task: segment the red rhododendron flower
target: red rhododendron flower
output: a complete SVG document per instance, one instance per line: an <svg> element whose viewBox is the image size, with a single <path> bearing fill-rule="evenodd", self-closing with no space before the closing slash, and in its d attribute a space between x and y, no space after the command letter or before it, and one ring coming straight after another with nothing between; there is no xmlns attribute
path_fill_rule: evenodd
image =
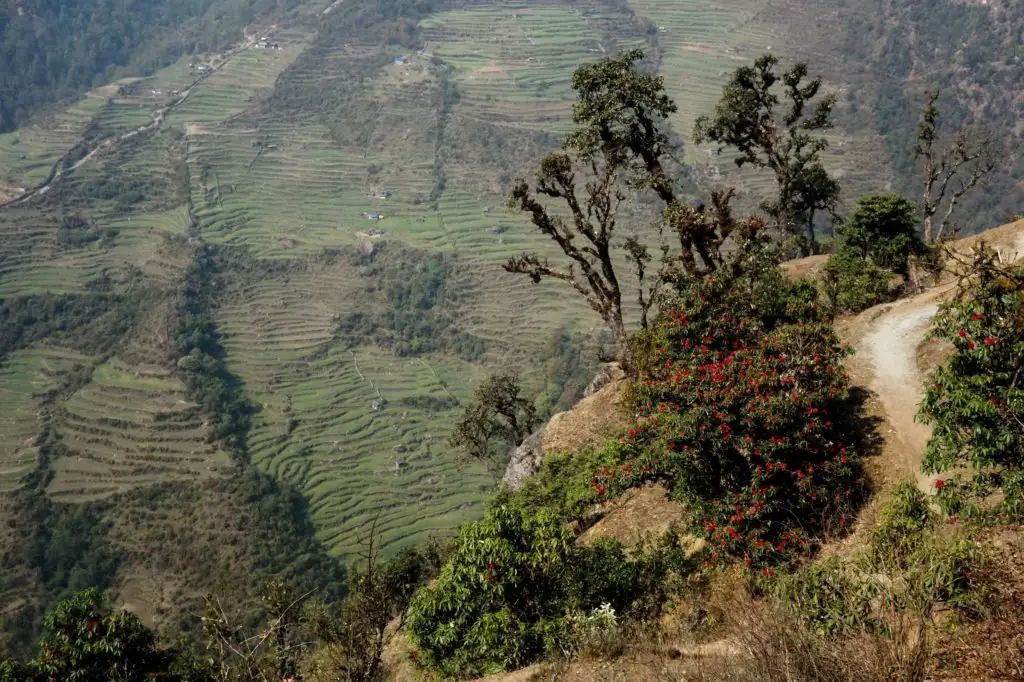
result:
<svg viewBox="0 0 1024 682"><path fill-rule="evenodd" d="M987 337L986 336L985 341L987 345L992 346L996 344L997 342L995 338L991 337Z"/></svg>
<svg viewBox="0 0 1024 682"><path fill-rule="evenodd" d="M935 481L935 487L936 489L940 489L944 487L944 483L945 482L940 479Z"/></svg>

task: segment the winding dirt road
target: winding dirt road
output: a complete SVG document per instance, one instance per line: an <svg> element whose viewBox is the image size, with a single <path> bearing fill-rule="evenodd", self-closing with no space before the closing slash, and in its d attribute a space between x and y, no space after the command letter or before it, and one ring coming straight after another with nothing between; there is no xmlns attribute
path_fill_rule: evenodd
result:
<svg viewBox="0 0 1024 682"><path fill-rule="evenodd" d="M919 295L867 310L858 317L846 339L856 352L850 362L854 383L868 389L880 406L885 420L880 432L885 442L880 466L887 481L913 478L924 492L934 492L934 482L937 477L921 473L921 460L931 432L930 428L916 421L916 416L923 393L924 376L918 366L918 351L925 338L942 301L947 299L955 292L955 282L945 282ZM962 253L982 238L1002 253L1005 262L1019 262L1024 256L1024 221L1019 221L955 243L954 248Z"/></svg>
<svg viewBox="0 0 1024 682"><path fill-rule="evenodd" d="M68 163L69 156L75 149L70 150L61 156L53 165L49 175L44 181L12 199L0 202L0 208L21 204L36 196L44 195L59 178L74 171L103 151L139 135L159 129L169 113L184 103L199 85L226 65L230 59L239 52L255 45L255 37L246 35L242 43L226 51L211 61L209 69L194 79L192 83L174 100L150 113L150 122L123 133L111 135L101 140L86 154L72 164Z"/></svg>
<svg viewBox="0 0 1024 682"><path fill-rule="evenodd" d="M886 442L883 466L887 469L886 475L901 478L914 478L921 489L927 492L933 481L921 472L921 459L932 430L915 419L923 391L923 377L917 366L916 357L918 348L925 338L931 323L938 310L937 292L928 292L922 295L900 301L873 312L875 316L866 332L854 346L856 355L871 366L871 377L865 386L881 404L886 422L883 433Z"/></svg>

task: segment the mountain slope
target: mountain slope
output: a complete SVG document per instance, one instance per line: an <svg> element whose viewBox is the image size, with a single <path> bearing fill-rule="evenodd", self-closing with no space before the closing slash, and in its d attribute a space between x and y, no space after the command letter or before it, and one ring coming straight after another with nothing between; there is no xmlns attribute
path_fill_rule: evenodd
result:
<svg viewBox="0 0 1024 682"><path fill-rule="evenodd" d="M387 552L477 517L493 483L479 464L465 462L445 442L478 379L499 369L520 371L531 390L547 393L549 410L568 407L592 375L603 341L599 319L557 283L534 286L499 269L504 259L526 249L556 258L552 245L502 205L511 179L533 168L571 126L571 72L579 64L631 46L646 49L681 109L669 123L690 169L683 181L693 194L724 183L739 184L742 204L752 208L770 189L769 179L689 142L693 120L712 110L730 71L769 49L788 61L805 57L841 95L825 165L843 182L845 197L912 185L905 155L918 95L931 83L948 83L950 122L989 122L1019 150L1018 48L1011 39L1020 16L1010 4L965 8L950 0L935 0L931 15L899 1L602 0L501 3L473 0L264 3L245 0L199 0L182 4L80 4L59 11L49 4L8 3L2 30L27 67L4 71L4 88L30 100L6 119L21 126L0 138L0 214L0 296L10 309L31 310L42 299L60 308L59 325L35 314L16 317L28 332L1 357L0 491L25 487L24 477L37 469L54 504L104 506L101 535L129 555L112 579L135 609L154 614L167 598L152 587L168 572L159 524L187 524L207 505L243 514L246 506L220 489L236 480L232 452L211 435L213 419L195 397L174 349L182 326L176 299L202 245L218 252L215 290L205 306L225 369L257 409L243 438L250 467L301 493L303 523L335 558L348 560L375 519ZM978 199L990 211L970 210L970 230L1021 204L1020 176L1011 164ZM165 518L147 506L147 490L179 490L189 510ZM650 233L649 213L642 204L623 218L622 235ZM974 30L948 37L933 16L974 17ZM47 116L29 117L33 106L99 85ZM94 39L75 70L66 69L78 45L64 29L85 21L80 40ZM16 47L41 31L61 45L53 54ZM74 312L105 310L96 323L81 327ZM43 461L47 433L63 447L51 461ZM112 80L116 63L149 75ZM127 22L119 44L104 42L116 22ZM179 594L197 594L205 582L187 577ZM45 600L53 588L42 582L24 593ZM943 52L946 38L967 45ZM902 110L889 112L895 88ZM981 77L1000 86L983 91Z"/></svg>

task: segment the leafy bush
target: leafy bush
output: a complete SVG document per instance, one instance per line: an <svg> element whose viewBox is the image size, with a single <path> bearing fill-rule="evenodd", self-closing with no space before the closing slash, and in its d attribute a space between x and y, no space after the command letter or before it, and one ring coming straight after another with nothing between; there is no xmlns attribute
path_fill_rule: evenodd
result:
<svg viewBox="0 0 1024 682"><path fill-rule="evenodd" d="M546 509L503 504L491 508L483 521L463 526L452 555L442 568L436 584L419 592L412 604L408 624L413 641L421 648L413 655L423 664L445 675L458 676L502 671L525 665L545 655L572 648L575 622L607 604L621 617L648 615L659 607L669 565L666 550L640 551L628 559L622 545L607 539L588 547L576 545L575 536L556 515Z"/></svg>
<svg viewBox="0 0 1024 682"><path fill-rule="evenodd" d="M634 392L641 421L620 440L619 465L598 470L592 484L602 496L655 478L667 481L674 497L689 503L692 530L708 539L710 562L741 561L765 571L803 551L810 535L844 526L850 507L858 502L861 489L859 458L843 441L845 429L837 423L845 405L847 378L840 365L844 352L830 325L816 320L813 308L808 311L810 321L793 320L774 307L766 310L740 277L720 279L708 277L663 310L656 325L664 341L648 371L642 375ZM794 306L789 313L801 317L801 306Z"/></svg>
<svg viewBox="0 0 1024 682"><path fill-rule="evenodd" d="M998 510L1015 515L1020 515L1024 504L1024 366L1024 268L1008 269L998 267L994 255L981 252L968 274L967 285L956 299L943 305L935 321L932 336L953 343L954 354L934 372L920 409L920 417L934 428L923 459L924 471L939 473L968 466L979 472L966 482L958 473L938 483L940 501L948 512L957 514L966 503L1000 489L1006 494Z"/></svg>
<svg viewBox="0 0 1024 682"><path fill-rule="evenodd" d="M985 556L978 544L964 533L942 528L929 508L927 499L912 483L906 482L897 486L881 514L881 522L872 530L869 549L848 560L835 556L779 578L769 587L778 607L791 613L820 635L830 637L865 632L884 633L890 628L890 614L903 612L927 614L935 604L942 604L971 618L984 611L988 589L982 579Z"/></svg>
<svg viewBox="0 0 1024 682"><path fill-rule="evenodd" d="M603 466L614 465L618 460L613 443L608 447L597 450L585 450L574 452L553 452L546 455L539 470L532 476L528 477L521 488L514 493L499 491L496 502L513 502L525 508L547 508L566 523L584 524L590 511L601 500L592 484L592 472Z"/></svg>
<svg viewBox="0 0 1024 682"><path fill-rule="evenodd" d="M137 616L126 611L111 612L101 591L89 589L57 604L44 620L48 633L41 641L39 654L27 664L10 661L0 663L0 679L4 682L46 682L54 680L78 681L145 682L152 680L167 682L211 679L198 670L187 670L172 652L158 649L154 635Z"/></svg>
<svg viewBox="0 0 1024 682"><path fill-rule="evenodd" d="M880 583L870 579L854 564L839 557L832 557L827 560L816 562L801 570L780 577L772 586L772 596L779 607L798 617L808 627L820 636L827 637L854 633L863 630L878 630L881 625L872 610L872 605L882 590Z"/></svg>
<svg viewBox="0 0 1024 682"><path fill-rule="evenodd" d="M843 311L858 312L892 299L890 284L893 274L845 248L841 249L831 256L825 266L824 275L826 290L833 311Z"/></svg>
<svg viewBox="0 0 1024 682"><path fill-rule="evenodd" d="M905 276L908 271L908 260L910 256L923 251L923 244L917 233L918 206L897 194L867 196L860 199L852 216L836 229L842 240L842 248L850 251L880 267Z"/></svg>
<svg viewBox="0 0 1024 682"><path fill-rule="evenodd" d="M934 521L934 516L923 493L910 482L901 482L892 491L891 498L881 513L879 523L872 529L870 539L871 554L874 561L883 566L905 566L906 560L920 545L923 533Z"/></svg>

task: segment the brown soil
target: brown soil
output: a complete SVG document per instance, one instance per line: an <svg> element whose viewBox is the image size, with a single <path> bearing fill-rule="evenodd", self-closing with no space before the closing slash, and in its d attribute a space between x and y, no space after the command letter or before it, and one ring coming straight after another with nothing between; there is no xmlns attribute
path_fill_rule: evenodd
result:
<svg viewBox="0 0 1024 682"><path fill-rule="evenodd" d="M548 424L542 446L544 452L565 451L574 451L586 446L598 447L608 438L630 425L630 415L620 405L621 392L625 384L625 380L620 378L613 381L592 396L583 399L570 410L554 415Z"/></svg>
<svg viewBox="0 0 1024 682"><path fill-rule="evenodd" d="M585 544L590 543L600 538L611 538L619 541L628 547L635 547L644 536L655 538L667 533L672 527L678 524L685 510L685 505L668 499L668 490L658 483L633 490L618 500L606 504L610 508L603 518L580 536L579 541Z"/></svg>

